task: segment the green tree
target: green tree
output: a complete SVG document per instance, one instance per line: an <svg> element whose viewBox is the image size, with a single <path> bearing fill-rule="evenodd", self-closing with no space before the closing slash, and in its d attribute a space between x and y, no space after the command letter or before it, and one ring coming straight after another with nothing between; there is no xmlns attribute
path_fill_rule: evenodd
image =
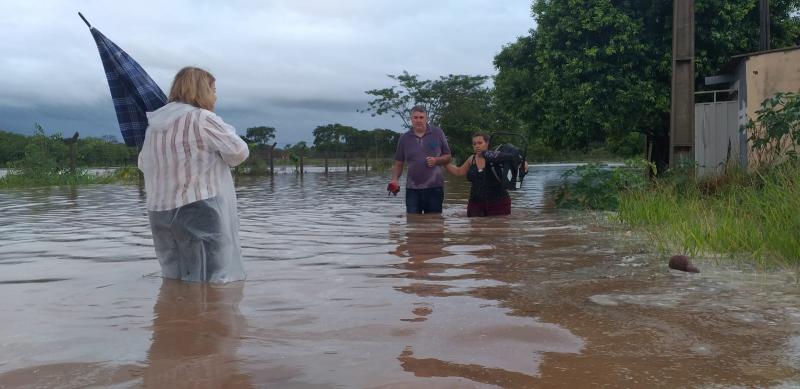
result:
<svg viewBox="0 0 800 389"><path fill-rule="evenodd" d="M121 143L114 141L107 137L99 138L90 137L88 138L82 138L78 140L77 148L78 156L78 164L82 166L122 166L131 163L136 155L135 149L128 147Z"/></svg>
<svg viewBox="0 0 800 389"><path fill-rule="evenodd" d="M537 26L529 34L506 46L494 59L498 72L495 83L498 110L528 131L530 137L552 147L583 149L594 143L635 142L637 138L628 135L633 132L645 134L653 148L653 159L662 167L667 161L669 124L672 27L672 0L600 0L596 1L570 0L559 1L535 0L531 9ZM697 85L702 85L700 77L716 74L721 65L733 55L756 50L758 37L758 0L695 0ZM791 45L800 38L799 0L771 1L773 47Z"/></svg>
<svg viewBox="0 0 800 389"><path fill-rule="evenodd" d="M411 75L406 71L399 75L387 75L399 84L386 88L369 90L364 92L375 97L368 104L368 108L360 112L370 112L372 116L388 114L392 117L400 117L404 128L411 128L410 118L409 116L411 108L416 105L423 105L427 109L429 121L433 123L438 123L439 116L440 100L434 96L432 80L419 80L418 75Z"/></svg>
<svg viewBox="0 0 800 389"><path fill-rule="evenodd" d="M271 141L275 139L276 130L274 127L262 126L246 128L246 134L244 138L248 143L253 143L260 146L266 146L271 144Z"/></svg>
<svg viewBox="0 0 800 389"><path fill-rule="evenodd" d="M388 75L400 84L391 87L366 91L366 93L374 97L363 112L368 112L374 115L388 115L401 118L404 128L410 128L410 109L416 105L423 105L427 108L429 121L434 125L441 127L448 137L452 149L463 154L470 148L470 134L476 130L491 131L500 125L493 106L493 95L491 89L487 86L488 76L451 75L442 76L435 80L420 80L417 75L412 75L404 71L401 75Z"/></svg>
<svg viewBox="0 0 800 389"><path fill-rule="evenodd" d="M326 153L351 151L350 149L353 141L352 137L354 133L359 131L353 127L344 125L337 123L317 127L313 131L314 140L313 144L316 151ZM348 144L349 137L350 139Z"/></svg>
<svg viewBox="0 0 800 389"><path fill-rule="evenodd" d="M287 144L287 150L291 152L297 154L305 153L309 148L306 141L301 141L291 145Z"/></svg>
<svg viewBox="0 0 800 389"><path fill-rule="evenodd" d="M25 154L25 149L29 141L28 137L23 135L4 131L0 131L0 166L7 166L11 163L22 159Z"/></svg>
<svg viewBox="0 0 800 389"><path fill-rule="evenodd" d="M46 135L43 128L36 124L33 136L28 136L0 131L0 166L7 166L12 163L19 167L30 166L36 168L51 164L58 165L68 164L68 146L64 145L64 140L60 138L61 134ZM107 166L122 166L127 164L134 163L137 154L134 148L130 148L119 142L113 137L105 136L101 138L90 137L77 139L77 165L94 167ZM45 170L52 170L56 167L49 167ZM41 163L36 160L41 159Z"/></svg>
<svg viewBox="0 0 800 389"><path fill-rule="evenodd" d="M393 156L396 149L396 145L399 138L400 134L392 130L376 128L370 131L371 136L374 141L376 155L381 156Z"/></svg>
<svg viewBox="0 0 800 389"><path fill-rule="evenodd" d="M66 163L68 151L60 133L48 136L38 122L35 126L34 133L27 144L24 150L24 157L14 165L15 169L25 175L38 176L44 176L58 174L67 169Z"/></svg>

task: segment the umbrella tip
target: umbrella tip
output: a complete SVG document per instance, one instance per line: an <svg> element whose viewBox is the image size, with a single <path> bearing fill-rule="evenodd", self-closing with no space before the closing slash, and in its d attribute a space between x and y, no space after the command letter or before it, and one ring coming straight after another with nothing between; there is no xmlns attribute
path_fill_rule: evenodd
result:
<svg viewBox="0 0 800 389"><path fill-rule="evenodd" d="M81 12L78 12L78 14L80 17L85 23L89 28L92 28L90 24L87 20L82 14Z"/></svg>

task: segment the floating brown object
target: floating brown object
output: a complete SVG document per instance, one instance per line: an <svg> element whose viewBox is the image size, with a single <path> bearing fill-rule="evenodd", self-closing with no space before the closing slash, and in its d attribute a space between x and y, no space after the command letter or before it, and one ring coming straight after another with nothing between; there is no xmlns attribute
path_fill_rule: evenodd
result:
<svg viewBox="0 0 800 389"><path fill-rule="evenodd" d="M699 271L691 262L687 256L683 255L676 255L671 257L669 261L669 268L682 271L695 273L699 273Z"/></svg>

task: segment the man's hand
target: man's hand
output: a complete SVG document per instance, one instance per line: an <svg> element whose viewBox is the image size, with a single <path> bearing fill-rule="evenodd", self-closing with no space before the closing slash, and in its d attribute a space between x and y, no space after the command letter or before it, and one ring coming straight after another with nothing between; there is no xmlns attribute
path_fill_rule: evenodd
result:
<svg viewBox="0 0 800 389"><path fill-rule="evenodd" d="M399 184L397 180L392 180L387 186L387 191L395 196L398 195L396 194L400 191L400 187Z"/></svg>
<svg viewBox="0 0 800 389"><path fill-rule="evenodd" d="M429 167L433 167L437 164L438 160L436 157L428 157L426 158L427 166Z"/></svg>

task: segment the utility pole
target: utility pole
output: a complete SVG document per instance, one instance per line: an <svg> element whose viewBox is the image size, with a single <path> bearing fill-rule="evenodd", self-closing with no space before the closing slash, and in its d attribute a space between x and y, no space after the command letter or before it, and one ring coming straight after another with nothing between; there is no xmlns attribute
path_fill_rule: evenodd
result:
<svg viewBox="0 0 800 389"><path fill-rule="evenodd" d="M673 5L672 77L671 90L670 139L669 164L670 168L676 168L682 160L695 161L694 138L694 72L695 68L694 57L694 37L695 33L694 18L694 0L674 0Z"/></svg>

